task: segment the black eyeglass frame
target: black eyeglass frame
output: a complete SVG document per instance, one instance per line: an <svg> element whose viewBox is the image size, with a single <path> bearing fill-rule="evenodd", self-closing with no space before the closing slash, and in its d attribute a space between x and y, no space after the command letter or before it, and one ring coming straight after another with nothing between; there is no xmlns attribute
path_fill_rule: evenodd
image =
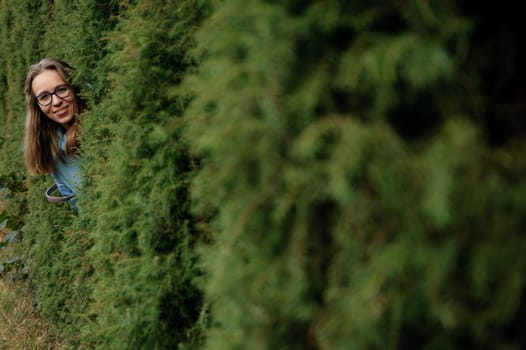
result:
<svg viewBox="0 0 526 350"><path fill-rule="evenodd" d="M35 100L37 104L43 107L49 106L52 103L53 97L54 94L57 98L63 99L66 98L70 95L72 87L71 85L67 84L63 84L58 86L51 92L44 92L37 96L35 96ZM49 103L45 104L41 103L40 98L45 95L49 95L50 97ZM57 94L57 90L62 89L62 88L66 88L67 94L63 96L61 96Z"/></svg>

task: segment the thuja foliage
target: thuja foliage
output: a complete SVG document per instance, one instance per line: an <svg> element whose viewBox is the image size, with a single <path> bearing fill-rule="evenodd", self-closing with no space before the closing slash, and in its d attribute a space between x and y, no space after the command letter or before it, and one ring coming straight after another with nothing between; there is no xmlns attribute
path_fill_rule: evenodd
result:
<svg viewBox="0 0 526 350"><path fill-rule="evenodd" d="M23 178L22 163L22 135L24 123L24 96L22 92L27 67L40 54L37 50L40 32L32 27L39 28L42 20L40 11L32 11L26 2L0 1L0 45L2 49L2 54L0 58L0 102L0 123L1 127L0 142L1 150L0 154L2 174L8 174L20 182Z"/></svg>
<svg viewBox="0 0 526 350"><path fill-rule="evenodd" d="M484 70L474 63L469 41L476 23L450 2L404 2L404 6L384 2L346 1L231 1L220 3L198 34L199 52L204 56L198 72L187 84L196 96L187 115L187 136L202 163L191 190L196 212L212 218L205 227L214 242L203 248L202 258L207 277L204 287L213 322L206 340L206 349L286 348L291 349L437 349L519 347L525 345L516 322L524 322L524 273L525 161L519 156L526 146L523 141L499 149L491 147L485 126L477 120L483 95L472 77L484 77Z"/></svg>
<svg viewBox="0 0 526 350"><path fill-rule="evenodd" d="M6 268L13 270L23 267L25 276L27 262L23 257L27 255L21 251L20 242L25 216L27 212L27 190L25 184L25 174L22 157L22 138L24 123L24 103L23 86L27 67L38 55L39 30L32 30L32 24L41 29L42 18L40 11L33 11L32 7L24 2L0 1L0 8L0 61L0 212L2 232L6 228L13 231L9 232L8 236L0 235L0 245L5 248L2 255L3 270L7 272ZM9 246L16 251L15 255L3 255ZM17 273L17 279L22 275Z"/></svg>
<svg viewBox="0 0 526 350"><path fill-rule="evenodd" d="M95 271L93 299L90 311L97 320L84 332L86 339L91 339L96 347L103 349L139 348L150 349L196 348L200 340L202 293L193 282L197 274L196 255L193 247L198 238L189 209L189 180L193 170L192 160L187 152L187 145L181 137L181 117L189 99L188 94L178 88L187 71L195 66L195 60L188 51L194 45L193 32L207 12L206 6L198 1L175 2L155 1L140 1L127 8L114 31L108 34L109 52L105 59L110 75L110 90L91 111L97 116L96 125L86 119L87 156L97 171L91 171L95 180L90 191L94 199L84 205L95 222L91 235L95 243L91 251ZM110 134L106 154L101 154L97 140L89 140L91 134Z"/></svg>

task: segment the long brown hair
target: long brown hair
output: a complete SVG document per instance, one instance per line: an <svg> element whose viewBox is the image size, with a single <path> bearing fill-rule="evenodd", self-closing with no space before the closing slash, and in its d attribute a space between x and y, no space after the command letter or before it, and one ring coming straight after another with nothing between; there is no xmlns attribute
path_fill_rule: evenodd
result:
<svg viewBox="0 0 526 350"><path fill-rule="evenodd" d="M24 151L24 159L29 172L35 175L51 173L55 170L55 160L57 157L64 162L61 151L60 153L57 137L57 131L61 126L47 117L40 108L36 102L32 87L33 79L45 70L53 70L57 72L66 83L71 85L71 75L73 70L71 66L65 62L55 59L45 58L30 67L28 71L25 83L26 119L25 128ZM80 124L78 116L85 108L85 103L79 96L79 88L72 85L74 90L75 100L75 115L67 129L66 134L66 155L71 157L79 150Z"/></svg>

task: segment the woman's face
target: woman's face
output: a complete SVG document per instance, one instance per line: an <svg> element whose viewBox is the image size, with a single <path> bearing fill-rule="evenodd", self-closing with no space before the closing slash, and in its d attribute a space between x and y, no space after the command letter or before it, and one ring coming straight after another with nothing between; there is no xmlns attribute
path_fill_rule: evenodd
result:
<svg viewBox="0 0 526 350"><path fill-rule="evenodd" d="M74 91L55 70L45 70L33 78L32 85L32 89L34 96L44 101L38 104L43 113L50 119L58 123L67 128L68 124L72 121L76 112L76 100ZM46 100L45 96L49 99L50 96L50 101ZM51 102L47 105L42 105L48 103L46 102ZM64 90L65 86L68 90ZM68 95L65 97L58 97Z"/></svg>

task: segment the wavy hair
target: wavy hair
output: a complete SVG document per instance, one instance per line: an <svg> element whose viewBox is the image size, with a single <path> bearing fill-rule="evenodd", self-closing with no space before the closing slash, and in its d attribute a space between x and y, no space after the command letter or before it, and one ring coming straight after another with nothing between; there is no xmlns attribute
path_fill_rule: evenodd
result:
<svg viewBox="0 0 526 350"><path fill-rule="evenodd" d="M55 70L65 82L73 87L75 98L74 103L75 115L67 129L66 134L66 155L70 157L76 154L80 146L79 142L80 136L80 124L78 116L85 108L85 103L79 96L80 91L78 87L71 84L71 77L73 70L71 66L65 62L55 59L45 58L30 67L28 71L25 83L25 90L26 114L24 148L24 157L27 168L30 173L34 175L38 175L52 173L55 168L55 159L57 158L64 162L64 158L60 152L57 137L57 132L62 126L48 118L41 109L36 101L32 88L32 84L35 77L47 70Z"/></svg>

